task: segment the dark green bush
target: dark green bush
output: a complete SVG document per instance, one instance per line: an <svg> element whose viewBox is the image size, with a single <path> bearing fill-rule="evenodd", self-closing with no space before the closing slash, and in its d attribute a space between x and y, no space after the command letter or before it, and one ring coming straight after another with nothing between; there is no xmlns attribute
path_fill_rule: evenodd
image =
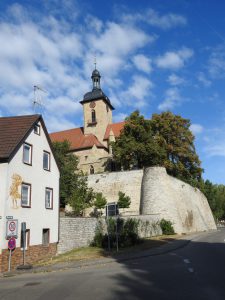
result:
<svg viewBox="0 0 225 300"><path fill-rule="evenodd" d="M162 230L162 233L166 235L171 235L175 233L174 230L173 226L171 221L163 219L160 222L160 226Z"/></svg>
<svg viewBox="0 0 225 300"><path fill-rule="evenodd" d="M108 234L109 234L110 243L110 247L111 249L116 248L116 227L117 225L118 238L118 242L119 248L123 248L132 246L141 242L141 240L138 234L139 221L135 219L131 219L131 218L126 220L119 218L117 219L113 218L109 218L108 221L108 233L105 234L104 233L102 226L98 226L96 230L95 236L93 241L91 244L92 246L96 246L104 248L108 248Z"/></svg>

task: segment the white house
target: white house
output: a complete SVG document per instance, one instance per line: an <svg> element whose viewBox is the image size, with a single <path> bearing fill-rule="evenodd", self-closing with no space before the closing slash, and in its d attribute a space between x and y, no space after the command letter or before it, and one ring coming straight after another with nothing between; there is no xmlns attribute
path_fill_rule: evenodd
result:
<svg viewBox="0 0 225 300"><path fill-rule="evenodd" d="M25 258L27 263L31 263L41 258L55 254L58 240L59 208L59 170L52 151L51 142L43 120L41 115L30 115L28 116L6 117L0 118L0 272L6 271L8 267L8 261L9 255L7 235L11 231L7 227L12 220L17 220L18 224L18 233L16 241L16 248L12 253L12 269L23 263L23 252L21 248L21 223L26 221L26 254Z"/></svg>

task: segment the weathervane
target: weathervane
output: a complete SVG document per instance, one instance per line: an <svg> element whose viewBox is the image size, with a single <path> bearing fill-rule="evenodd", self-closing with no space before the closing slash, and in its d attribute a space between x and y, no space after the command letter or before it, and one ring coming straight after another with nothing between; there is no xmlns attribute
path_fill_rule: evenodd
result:
<svg viewBox="0 0 225 300"><path fill-rule="evenodd" d="M94 56L94 60L95 70L96 70L97 61L96 57L96 53Z"/></svg>

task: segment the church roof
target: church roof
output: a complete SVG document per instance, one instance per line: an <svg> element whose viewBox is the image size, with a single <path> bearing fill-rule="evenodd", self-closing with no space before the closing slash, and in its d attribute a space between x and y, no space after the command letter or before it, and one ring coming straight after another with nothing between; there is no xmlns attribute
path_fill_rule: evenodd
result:
<svg viewBox="0 0 225 300"><path fill-rule="evenodd" d="M109 138L110 132L112 131L115 137L119 137L120 134L122 129L123 129L125 123L124 121L122 122L111 124L108 125L104 136L104 140L110 139Z"/></svg>
<svg viewBox="0 0 225 300"><path fill-rule="evenodd" d="M91 148L95 145L98 148L105 148L105 146L99 142L99 141L96 136L92 134L84 135L83 128L84 127L81 127L77 128L56 132L50 134L50 137L53 142L56 141L61 142L65 140L68 140L70 144L70 151L74 151Z"/></svg>
<svg viewBox="0 0 225 300"><path fill-rule="evenodd" d="M114 110L114 108L111 103L109 99L104 93L101 89L93 89L92 91L85 94L82 101L79 102L82 104L96 100L100 100L101 99L108 104L111 109Z"/></svg>

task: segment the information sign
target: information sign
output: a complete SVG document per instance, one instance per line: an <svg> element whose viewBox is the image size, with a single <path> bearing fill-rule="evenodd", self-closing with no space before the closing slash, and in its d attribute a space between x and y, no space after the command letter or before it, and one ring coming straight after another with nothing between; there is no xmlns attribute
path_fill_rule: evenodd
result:
<svg viewBox="0 0 225 300"><path fill-rule="evenodd" d="M14 220L16 219L12 220L7 220L6 225L6 238L9 239L12 237L13 237L17 238L18 234L18 220Z"/></svg>

